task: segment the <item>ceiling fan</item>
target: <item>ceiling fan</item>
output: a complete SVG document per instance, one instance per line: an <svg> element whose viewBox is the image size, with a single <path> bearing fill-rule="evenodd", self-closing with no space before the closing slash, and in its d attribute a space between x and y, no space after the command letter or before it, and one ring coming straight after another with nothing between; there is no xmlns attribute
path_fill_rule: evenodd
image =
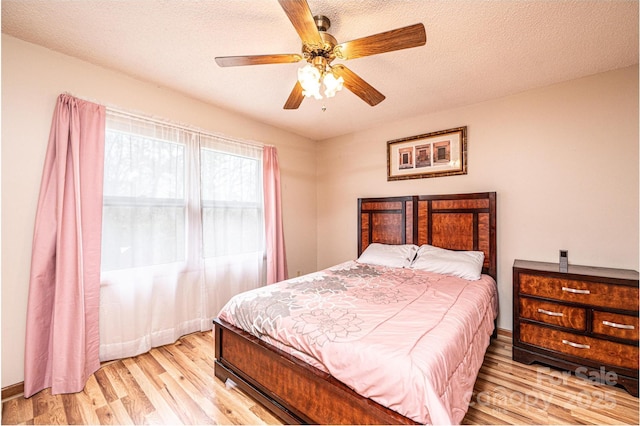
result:
<svg viewBox="0 0 640 426"><path fill-rule="evenodd" d="M305 96L323 97L320 93L321 85L325 87L324 96L331 97L344 86L368 104L374 106L384 100L385 96L344 65L330 65L334 59L348 60L403 49L421 46L426 43L426 35L424 25L420 23L338 44L337 40L327 32L330 26L329 18L321 15L313 16L306 0L277 0L302 40L302 54L277 54L216 57L215 62L222 67L270 64L293 63L305 60L309 63L298 71L298 79L283 109L297 109Z"/></svg>

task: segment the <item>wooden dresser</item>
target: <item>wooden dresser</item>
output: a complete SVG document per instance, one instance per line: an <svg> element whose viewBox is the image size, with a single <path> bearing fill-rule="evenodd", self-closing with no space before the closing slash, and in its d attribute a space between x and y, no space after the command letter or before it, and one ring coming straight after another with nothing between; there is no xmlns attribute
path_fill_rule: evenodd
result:
<svg viewBox="0 0 640 426"><path fill-rule="evenodd" d="M538 362L572 372L581 377L621 385L634 396L638 396L638 337L639 276L638 271L569 265L568 273L559 272L559 264L515 260L513 270L513 360L528 364Z"/></svg>

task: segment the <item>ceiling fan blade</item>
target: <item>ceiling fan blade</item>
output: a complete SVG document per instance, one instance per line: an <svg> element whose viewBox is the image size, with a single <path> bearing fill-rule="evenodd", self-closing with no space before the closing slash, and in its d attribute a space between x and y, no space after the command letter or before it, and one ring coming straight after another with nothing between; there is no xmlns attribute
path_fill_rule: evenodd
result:
<svg viewBox="0 0 640 426"><path fill-rule="evenodd" d="M412 25L346 42L335 46L334 51L336 57L344 60L357 58L398 50L420 46L426 44L426 33L423 23Z"/></svg>
<svg viewBox="0 0 640 426"><path fill-rule="evenodd" d="M385 99L385 96L378 91L373 87L352 71L343 65L337 65L332 68L334 73L339 77L342 76L344 80L344 86L349 90L366 102L373 107Z"/></svg>
<svg viewBox="0 0 640 426"><path fill-rule="evenodd" d="M323 41L318 30L314 19L306 0L278 0L283 9L297 32L303 43L313 45L323 46Z"/></svg>
<svg viewBox="0 0 640 426"><path fill-rule="evenodd" d="M299 82L297 82L293 89L288 98L284 106L284 109L297 109L300 105L304 98L303 92L303 88Z"/></svg>
<svg viewBox="0 0 640 426"><path fill-rule="evenodd" d="M218 65L222 67L253 65L255 65L289 63L294 63L300 61L303 56L296 54L276 54L274 55L258 55L238 56L216 57L215 60Z"/></svg>

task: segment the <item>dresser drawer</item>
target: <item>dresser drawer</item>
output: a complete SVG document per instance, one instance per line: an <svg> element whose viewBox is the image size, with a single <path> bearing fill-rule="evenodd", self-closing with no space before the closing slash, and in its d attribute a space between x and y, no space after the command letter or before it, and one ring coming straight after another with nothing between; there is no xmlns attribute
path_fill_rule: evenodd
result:
<svg viewBox="0 0 640 426"><path fill-rule="evenodd" d="M519 277L520 293L570 302L600 307L607 307L634 311L638 311L639 299L638 288L626 286L575 280L521 273Z"/></svg>
<svg viewBox="0 0 640 426"><path fill-rule="evenodd" d="M520 325L520 341L543 348L603 363L607 365L612 365L632 369L638 369L638 359L639 353L637 345L628 345L570 333L556 330L541 326L524 323Z"/></svg>
<svg viewBox="0 0 640 426"><path fill-rule="evenodd" d="M601 334L626 339L638 341L639 335L638 330L639 322L639 318L636 316L625 315L607 312L594 311L592 329L594 333Z"/></svg>
<svg viewBox="0 0 640 426"><path fill-rule="evenodd" d="M520 300L520 317L583 331L586 330L586 309L574 307L522 297Z"/></svg>

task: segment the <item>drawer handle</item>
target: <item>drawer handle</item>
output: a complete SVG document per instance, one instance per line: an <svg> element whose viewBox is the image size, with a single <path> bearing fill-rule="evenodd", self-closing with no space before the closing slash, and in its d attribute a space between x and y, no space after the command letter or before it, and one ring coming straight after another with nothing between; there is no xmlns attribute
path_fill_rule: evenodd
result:
<svg viewBox="0 0 640 426"><path fill-rule="evenodd" d="M615 328L632 330L635 329L634 325L619 324L617 323L606 321L602 321L602 324L608 326Z"/></svg>
<svg viewBox="0 0 640 426"><path fill-rule="evenodd" d="M564 339L563 338L562 343L570 346L575 348L584 349L590 349L590 345L576 343Z"/></svg>
<svg viewBox="0 0 640 426"><path fill-rule="evenodd" d="M578 294L590 294L590 290L575 289L573 288L566 287L562 287L562 291Z"/></svg>
<svg viewBox="0 0 640 426"><path fill-rule="evenodd" d="M543 308L538 308L537 312L540 313L551 316L558 317L563 317L563 313L561 312L555 312L547 310L541 309Z"/></svg>

